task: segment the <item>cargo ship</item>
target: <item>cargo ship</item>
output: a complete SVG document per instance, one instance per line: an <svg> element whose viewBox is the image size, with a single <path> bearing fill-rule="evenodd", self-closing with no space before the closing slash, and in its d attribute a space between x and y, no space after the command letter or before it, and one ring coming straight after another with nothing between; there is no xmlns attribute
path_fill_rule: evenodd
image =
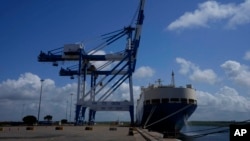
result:
<svg viewBox="0 0 250 141"><path fill-rule="evenodd" d="M136 121L137 125L150 131L154 131L162 133L164 137L175 137L179 136L181 128L184 126L188 119L190 117L197 107L197 101L195 91L191 84L188 84L184 87L175 87L174 72L172 72L172 77L170 85L162 85L160 78L156 84L152 84L147 87L141 87L141 93L139 99L137 100L136 113Z"/></svg>

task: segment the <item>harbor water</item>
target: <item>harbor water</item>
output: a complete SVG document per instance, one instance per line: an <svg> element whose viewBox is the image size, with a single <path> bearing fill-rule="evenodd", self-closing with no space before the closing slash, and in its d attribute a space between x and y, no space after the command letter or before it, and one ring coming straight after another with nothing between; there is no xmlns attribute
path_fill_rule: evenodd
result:
<svg viewBox="0 0 250 141"><path fill-rule="evenodd" d="M202 126L186 125L186 126L182 128L181 132L184 134L180 139L183 141L229 141L229 127L224 127L206 126Z"/></svg>

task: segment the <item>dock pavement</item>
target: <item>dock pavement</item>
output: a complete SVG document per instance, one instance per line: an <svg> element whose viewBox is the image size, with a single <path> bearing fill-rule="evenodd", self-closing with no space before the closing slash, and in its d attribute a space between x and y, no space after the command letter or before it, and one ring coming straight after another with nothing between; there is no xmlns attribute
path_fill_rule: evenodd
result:
<svg viewBox="0 0 250 141"><path fill-rule="evenodd" d="M52 141L50 140L57 141L147 141L180 141L176 139L163 139L160 134L158 134L154 132L148 132L145 130L141 130L141 132L138 130L133 130L133 134L131 134L130 129L132 128L126 127L116 127L104 126L100 126L94 125L96 126L89 126L91 127L85 126L30 126L32 127L26 126L18 126L4 127L0 127L0 141L2 140L11 141ZM148 136L150 137L145 137Z"/></svg>

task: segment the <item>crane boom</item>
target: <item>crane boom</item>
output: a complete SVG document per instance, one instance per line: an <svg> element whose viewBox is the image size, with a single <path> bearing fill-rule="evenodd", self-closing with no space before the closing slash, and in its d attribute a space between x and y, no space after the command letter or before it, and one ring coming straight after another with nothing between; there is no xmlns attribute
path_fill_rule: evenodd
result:
<svg viewBox="0 0 250 141"><path fill-rule="evenodd" d="M144 10L145 0L140 0L139 3L136 22L133 26L129 26L125 27L121 30L119 30L105 34L101 36L104 41L90 51L86 51L82 43L80 44L66 44L62 47L45 52L41 51L38 57L38 62L52 62L54 66L58 66L58 61L67 62L71 61L77 63L74 67L62 68L59 73L60 76L69 76L72 80L76 75L78 79L77 96L75 115L75 125L82 124L85 119L85 112L88 107L89 109L89 121L90 123L95 120L95 111L109 111L107 110L115 111L130 111L131 123L132 125L134 122L134 101L132 75L135 69L136 63L137 51L139 47L144 16ZM111 101L107 101L107 98L110 97L113 92L117 90L118 87L126 81L129 83L129 88L130 100L117 102ZM104 48L125 37L127 35L125 49L115 53L103 54L97 54L97 51L103 50ZM99 95L99 100L96 100L96 96ZM89 86L86 85L88 80ZM98 63L103 65L99 66Z"/></svg>
<svg viewBox="0 0 250 141"><path fill-rule="evenodd" d="M141 0L140 2L140 6L138 15L136 27L135 31L134 44L135 48L138 48L140 40L141 33L143 21L144 19L144 10L145 0Z"/></svg>
<svg viewBox="0 0 250 141"><path fill-rule="evenodd" d="M136 62L137 55L137 51L139 47L141 35L142 28L144 17L144 10L145 0L140 0L140 5L138 14L136 26L135 31L135 35L134 37L132 47L133 45L133 54L132 52L134 59L135 59L133 63L132 70L133 71L135 70Z"/></svg>

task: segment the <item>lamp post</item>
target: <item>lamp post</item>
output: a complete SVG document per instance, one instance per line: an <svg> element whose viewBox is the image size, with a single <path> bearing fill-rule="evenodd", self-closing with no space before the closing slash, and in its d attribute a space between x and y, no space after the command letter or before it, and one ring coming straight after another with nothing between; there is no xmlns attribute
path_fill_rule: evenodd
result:
<svg viewBox="0 0 250 141"><path fill-rule="evenodd" d="M66 111L66 120L68 120L68 101L67 99Z"/></svg>
<svg viewBox="0 0 250 141"><path fill-rule="evenodd" d="M40 95L39 100L38 113L37 119L38 118L37 120L39 124L39 121L40 112L41 104L42 93L43 81L45 80L41 79L40 82L41 80L41 84Z"/></svg>
<svg viewBox="0 0 250 141"><path fill-rule="evenodd" d="M71 98L70 109L70 116L69 120L71 123L71 114L72 102L72 98L73 94L71 92L70 96L71 94Z"/></svg>
<svg viewBox="0 0 250 141"><path fill-rule="evenodd" d="M24 113L24 110L25 104L22 104L22 105L21 118L21 122L23 117Z"/></svg>

